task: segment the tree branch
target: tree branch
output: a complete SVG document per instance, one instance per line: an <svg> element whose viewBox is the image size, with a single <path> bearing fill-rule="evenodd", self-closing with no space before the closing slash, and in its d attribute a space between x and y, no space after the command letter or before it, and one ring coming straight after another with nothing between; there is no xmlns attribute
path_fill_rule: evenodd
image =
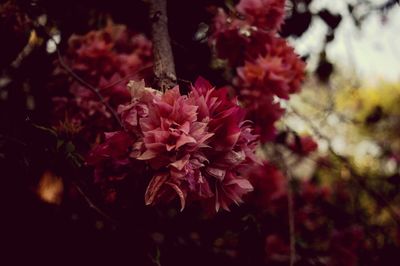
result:
<svg viewBox="0 0 400 266"><path fill-rule="evenodd" d="M288 166L282 152L279 149L275 150L276 154L279 159L278 163L279 167L284 173L287 178L287 188L288 214L289 236L289 266L294 266L296 262L296 245L295 226L294 215L295 217L294 203L294 199L292 183L293 179Z"/></svg>
<svg viewBox="0 0 400 266"><path fill-rule="evenodd" d="M106 108L111 114L115 120L119 125L122 129L124 127L117 113L111 106L104 98L101 94L98 88L93 86L87 82L74 72L64 61L60 52L58 48L56 50L58 57L59 62L63 69L67 71L69 75L70 75L79 83L92 91L96 96L99 100ZM56 47L57 47L57 45L57 44L53 38L50 39L55 43Z"/></svg>
<svg viewBox="0 0 400 266"><path fill-rule="evenodd" d="M75 187L78 192L83 198L91 209L92 209L106 220L111 223L115 225L119 223L118 222L105 213L105 212L98 207L93 202L85 193L82 189L77 183L73 182L73 186Z"/></svg>
<svg viewBox="0 0 400 266"><path fill-rule="evenodd" d="M294 204L293 200L292 179L290 173L287 177L288 177L288 190L287 194L288 206L288 215L290 242L290 260L289 264L290 266L294 266L295 265L296 257L296 244L295 233L294 212Z"/></svg>
<svg viewBox="0 0 400 266"><path fill-rule="evenodd" d="M168 29L167 6L167 0L149 0L149 15L151 23L152 37L153 42L154 70L156 86L163 91L171 88L176 85L176 76L174 60L171 47L169 34Z"/></svg>

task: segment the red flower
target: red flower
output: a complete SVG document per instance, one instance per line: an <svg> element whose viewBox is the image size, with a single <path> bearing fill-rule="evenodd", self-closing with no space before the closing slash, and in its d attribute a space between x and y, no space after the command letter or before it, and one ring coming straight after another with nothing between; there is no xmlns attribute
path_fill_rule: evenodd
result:
<svg viewBox="0 0 400 266"><path fill-rule="evenodd" d="M292 142L290 143L289 144L289 148L294 152L301 155L306 156L313 152L317 150L318 146L318 145L311 136L301 136L303 137L294 138Z"/></svg>

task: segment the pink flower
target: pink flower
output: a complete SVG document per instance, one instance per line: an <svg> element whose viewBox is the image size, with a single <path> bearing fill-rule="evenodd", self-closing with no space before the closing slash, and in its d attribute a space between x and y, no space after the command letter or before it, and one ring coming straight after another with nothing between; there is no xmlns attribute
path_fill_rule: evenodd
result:
<svg viewBox="0 0 400 266"><path fill-rule="evenodd" d="M127 30L125 26L110 24L103 29L96 31L92 31L83 36L73 35L69 40L69 47L66 59L74 71L78 72L81 77L93 85L96 85L100 77L109 78L116 73L124 77L128 75L132 78L140 78L144 77L138 71L151 62L151 43L143 34L133 34Z"/></svg>
<svg viewBox="0 0 400 266"><path fill-rule="evenodd" d="M68 51L65 60L75 73L92 86L98 89L106 102L115 110L121 104L129 103L131 98L130 92L126 88L126 79L140 79L151 76L148 67L152 60L151 43L143 34L134 34L121 25L108 24L108 26L100 30L90 32L82 36L75 35L70 38ZM54 110L54 120L59 121L68 119L81 128L80 136L92 143L98 137L100 132L115 130L118 125L110 112L100 100L98 96L88 88L76 82L66 85L67 91L56 90L57 96L53 96Z"/></svg>
<svg viewBox="0 0 400 266"><path fill-rule="evenodd" d="M136 158L147 162L156 173L149 185L145 195L146 204L152 204L158 201L166 201L172 199L171 195L173 191L181 198L181 207L184 208L188 191L196 191L198 197L210 197L210 191L208 184L201 175L199 169L206 160L200 149L207 147L206 142L213 134L207 131L207 123L197 119L197 113L198 107L186 96L181 95L178 86L161 95L151 88L145 88L143 83L131 82L132 102L128 105L120 106L119 110L122 120L128 125L131 130L140 132L142 139L135 144L141 147L142 153L131 154Z"/></svg>
<svg viewBox="0 0 400 266"><path fill-rule="evenodd" d="M153 102L153 100L160 98L160 93L154 89L148 88L144 86L144 81L142 80L141 82L137 82L133 81L129 82L128 86L131 96L131 102L126 104L121 104L118 108L118 113L120 114L122 122L126 128L136 132L140 131L139 124L139 119L142 118L147 117L149 113L149 107Z"/></svg>
<svg viewBox="0 0 400 266"><path fill-rule="evenodd" d="M236 9L241 13L245 15L247 20L252 24L262 29L269 30L279 30L284 18L284 10L285 0L242 0L236 5Z"/></svg>
<svg viewBox="0 0 400 266"><path fill-rule="evenodd" d="M265 55L261 55L253 61L246 61L245 65L237 68L238 77L237 84L240 88L239 94L244 98L258 98L272 94L284 99L288 99L290 94L298 92L303 79L305 65L301 60L294 52L293 48L289 47L284 39L278 38L273 38L270 43L267 44L267 51Z"/></svg>
<svg viewBox="0 0 400 266"><path fill-rule="evenodd" d="M135 148L130 157L146 162L155 173L146 190L145 201L147 205L165 202L179 197L182 210L188 201L205 200L212 202L217 212L220 208L229 210L229 206L233 203L239 204L242 200L243 195L252 190L252 185L241 173L244 169L256 161L254 154L258 138L252 132L251 126L243 120L245 116L243 109L238 106L235 99L230 99L226 89L215 90L205 79L199 78L194 85L188 96L181 95L178 86L162 94L152 89L144 87L144 83L131 82L132 100L130 104L119 106L119 112L127 130L141 136L133 145Z"/></svg>
<svg viewBox="0 0 400 266"><path fill-rule="evenodd" d="M100 76L109 76L116 72L119 67L119 64L117 59L112 51L113 45L111 38L108 33L101 31L92 31L83 36L74 35L68 40L69 48L67 56L67 61L71 66L71 68L88 81L92 83L97 81Z"/></svg>
<svg viewBox="0 0 400 266"><path fill-rule="evenodd" d="M210 39L210 44L214 46L218 57L227 60L230 67L236 68L237 76L232 79L240 100L248 111L246 118L254 122L255 132L260 135L261 142L273 140L276 132L274 124L285 112L274 99L275 96L287 100L290 94L298 92L304 76L305 65L295 53L285 40L276 36L275 31L282 22L284 1L278 0L243 0L235 7L246 16L244 20L236 17L230 17L220 8L214 20L214 31ZM263 30L270 27L270 31Z"/></svg>

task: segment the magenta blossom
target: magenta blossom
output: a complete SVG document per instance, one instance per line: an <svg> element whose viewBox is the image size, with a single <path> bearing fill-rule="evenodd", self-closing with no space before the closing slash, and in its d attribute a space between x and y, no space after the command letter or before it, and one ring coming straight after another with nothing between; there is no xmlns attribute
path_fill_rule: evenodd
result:
<svg viewBox="0 0 400 266"><path fill-rule="evenodd" d="M284 109L280 105L276 98L288 100L291 94L299 92L304 76L305 64L288 44L285 39L280 38L277 33L283 21L284 9L284 0L242 0L236 5L236 9L241 16L235 13L228 15L223 9L218 9L214 21L212 34L209 39L209 43L214 48L218 58L226 60L226 67L230 70L237 70L232 79L232 83L241 102L248 112L246 118L252 121L256 130L255 133L259 134L262 142L270 141L274 139L276 131L274 123L284 114Z"/></svg>
<svg viewBox="0 0 400 266"><path fill-rule="evenodd" d="M246 16L246 19L252 24L262 29L267 30L278 30L283 22L284 12L285 0L241 0L236 7L239 12Z"/></svg>
<svg viewBox="0 0 400 266"><path fill-rule="evenodd" d="M147 163L154 174L148 185L145 195L145 203L149 205L168 201L179 197L182 210L188 201L202 200L213 204L216 211L222 208L229 211L229 206L233 203L239 204L242 200L243 195L252 190L252 185L243 174L243 170L256 162L255 151L259 138L253 134L250 122L244 121L245 113L243 109L238 106L236 99L229 99L227 89L214 89L205 79L199 78L188 95L181 95L178 86L162 94L158 91L145 87L143 82L130 82L130 87L132 99L131 103L120 106L118 110L127 131L139 137L132 145L130 157Z"/></svg>
<svg viewBox="0 0 400 266"><path fill-rule="evenodd" d="M266 46L267 47L265 56L261 54L257 59L245 62L244 66L238 67L237 70L238 75L237 84L241 89L239 93L241 94L243 98L258 98L272 94L284 99L288 99L290 94L298 92L304 77L304 72L305 64L295 53L292 47L288 46L285 40L280 38L272 38Z"/></svg>

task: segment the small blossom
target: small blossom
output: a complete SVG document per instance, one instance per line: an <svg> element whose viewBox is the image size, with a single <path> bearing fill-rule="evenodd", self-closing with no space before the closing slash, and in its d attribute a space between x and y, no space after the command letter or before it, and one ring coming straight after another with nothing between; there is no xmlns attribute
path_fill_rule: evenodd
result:
<svg viewBox="0 0 400 266"><path fill-rule="evenodd" d="M274 38L267 46L267 51L265 55L261 55L253 61L246 61L244 66L238 67L237 70L238 76L237 85L241 88L239 92L243 98L261 98L265 95L273 94L284 99L288 99L290 94L300 91L300 86L303 79L304 68L304 64L296 54L294 53L293 48L289 47L284 39Z"/></svg>
<svg viewBox="0 0 400 266"><path fill-rule="evenodd" d="M289 144L289 148L294 152L300 155L306 156L317 150L318 146L318 145L315 141L311 136L302 136L300 137L292 139L294 140L290 143Z"/></svg>
<svg viewBox="0 0 400 266"><path fill-rule="evenodd" d="M251 24L261 28L265 30L279 30L284 18L284 10L285 0L241 0L236 6L237 11L245 15Z"/></svg>

